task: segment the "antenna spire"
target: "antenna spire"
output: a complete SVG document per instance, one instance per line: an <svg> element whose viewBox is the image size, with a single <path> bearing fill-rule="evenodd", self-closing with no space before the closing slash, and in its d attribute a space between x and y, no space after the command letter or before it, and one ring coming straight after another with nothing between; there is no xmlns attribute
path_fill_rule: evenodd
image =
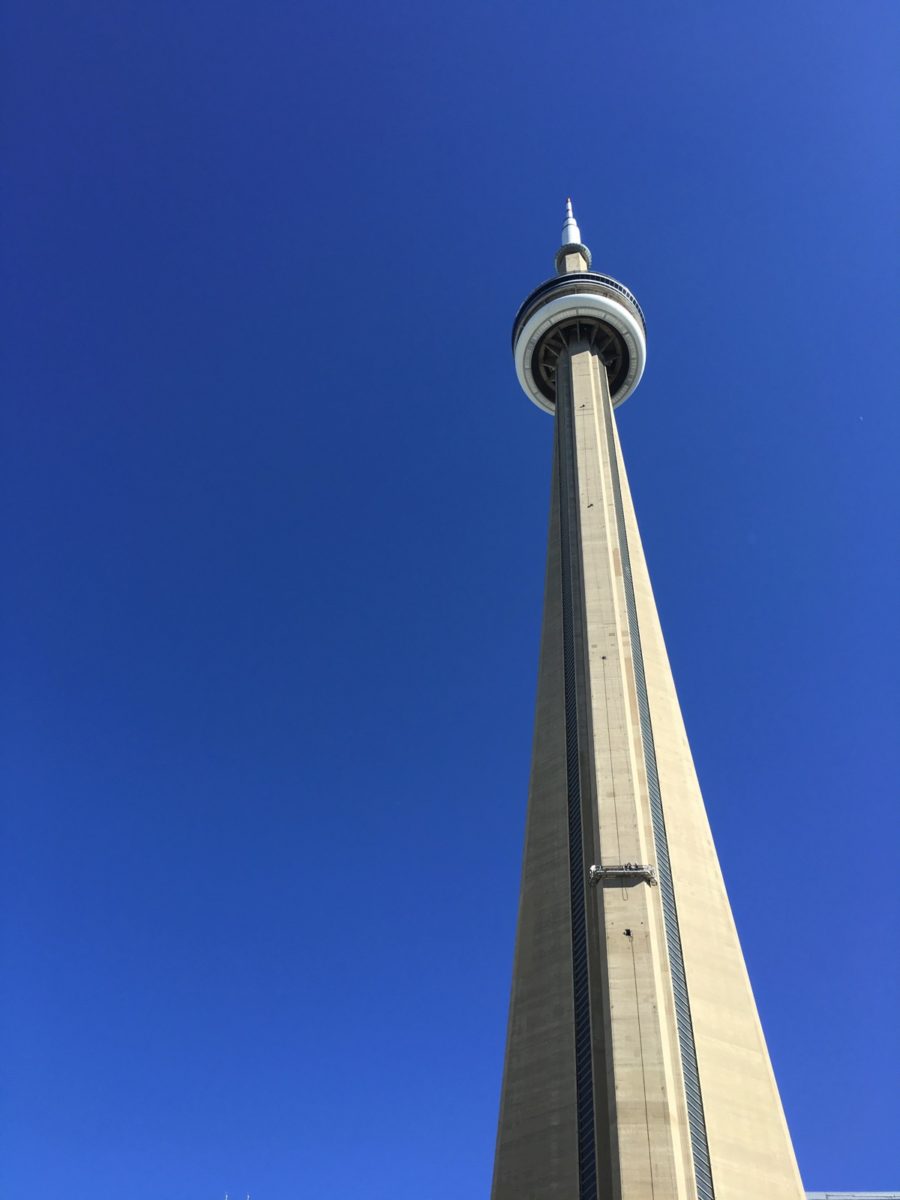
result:
<svg viewBox="0 0 900 1200"><path fill-rule="evenodd" d="M566 217L562 228L561 247L557 252L555 261L557 273L561 275L576 272L589 271L591 267L591 251L584 245L578 224L574 216L571 198L566 200Z"/></svg>
<svg viewBox="0 0 900 1200"><path fill-rule="evenodd" d="M566 206L566 218L563 226L561 244L562 246L582 244L582 240L580 230L573 214L572 199L567 197Z"/></svg>

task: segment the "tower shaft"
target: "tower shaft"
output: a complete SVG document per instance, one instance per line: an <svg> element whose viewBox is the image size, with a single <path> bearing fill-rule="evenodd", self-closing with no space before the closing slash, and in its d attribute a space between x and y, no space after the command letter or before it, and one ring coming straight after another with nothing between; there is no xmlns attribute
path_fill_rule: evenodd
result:
<svg viewBox="0 0 900 1200"><path fill-rule="evenodd" d="M591 328L568 327L555 368L555 442L544 614L532 770L511 1005L492 1200L799 1200L802 1189L695 775L646 569L619 446L607 370Z"/></svg>

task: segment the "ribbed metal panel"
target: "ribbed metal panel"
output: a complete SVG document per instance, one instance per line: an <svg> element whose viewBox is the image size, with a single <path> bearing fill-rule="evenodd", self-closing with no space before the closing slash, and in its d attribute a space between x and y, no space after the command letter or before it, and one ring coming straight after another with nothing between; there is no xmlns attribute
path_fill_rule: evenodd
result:
<svg viewBox="0 0 900 1200"><path fill-rule="evenodd" d="M572 437L570 403L561 401L558 415L560 528L561 556L568 822L573 966L579 1171L579 1200L597 1200L597 1163L588 953L582 818L582 800L579 761L578 708L575 620L576 589L573 584L573 574L578 548L573 543L577 533L577 478Z"/></svg>
<svg viewBox="0 0 900 1200"><path fill-rule="evenodd" d="M615 504L640 719L666 937L673 987L677 1027L686 1095L690 1135L697 1188L700 1200L715 1200L701 1090L669 853L664 811L660 787L639 628L610 405L604 405Z"/></svg>

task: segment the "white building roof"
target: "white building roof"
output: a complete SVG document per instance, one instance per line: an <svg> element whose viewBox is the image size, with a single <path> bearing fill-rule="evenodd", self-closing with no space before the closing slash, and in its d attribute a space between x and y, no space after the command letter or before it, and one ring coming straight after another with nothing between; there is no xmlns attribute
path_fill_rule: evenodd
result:
<svg viewBox="0 0 900 1200"><path fill-rule="evenodd" d="M900 1200L900 1192L896 1191L862 1192L855 1191L851 1192L817 1191L815 1192L806 1192L807 1200Z"/></svg>

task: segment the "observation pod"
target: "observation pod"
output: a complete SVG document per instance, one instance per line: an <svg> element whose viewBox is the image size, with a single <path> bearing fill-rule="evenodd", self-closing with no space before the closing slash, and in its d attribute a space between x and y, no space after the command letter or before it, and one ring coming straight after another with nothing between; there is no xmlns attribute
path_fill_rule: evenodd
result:
<svg viewBox="0 0 900 1200"><path fill-rule="evenodd" d="M583 243L568 200L563 243L556 256L557 276L543 283L528 296L516 314L512 339L517 376L524 391L543 411L555 412L557 363L563 348L575 342L585 342L598 353L606 368L613 407L617 407L634 391L642 376L646 361L646 325L641 307L630 290L612 277L591 271L591 253Z"/></svg>

